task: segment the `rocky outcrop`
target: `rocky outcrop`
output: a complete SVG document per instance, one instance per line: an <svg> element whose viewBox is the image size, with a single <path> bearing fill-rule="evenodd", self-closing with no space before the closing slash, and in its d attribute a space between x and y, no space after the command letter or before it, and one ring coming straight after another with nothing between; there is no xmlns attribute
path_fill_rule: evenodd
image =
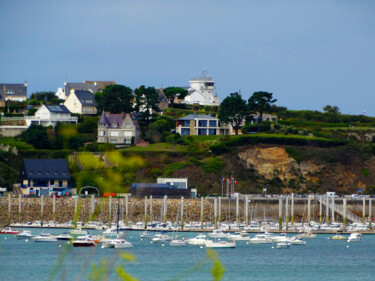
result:
<svg viewBox="0 0 375 281"><path fill-rule="evenodd" d="M252 148L238 154L239 157L247 168L253 168L260 174L266 178L271 179L278 176L282 180L286 180L300 176L300 175L307 176L312 173L317 171L321 168L309 161L302 161L299 165L296 160L290 157L284 147L270 147L266 148Z"/></svg>

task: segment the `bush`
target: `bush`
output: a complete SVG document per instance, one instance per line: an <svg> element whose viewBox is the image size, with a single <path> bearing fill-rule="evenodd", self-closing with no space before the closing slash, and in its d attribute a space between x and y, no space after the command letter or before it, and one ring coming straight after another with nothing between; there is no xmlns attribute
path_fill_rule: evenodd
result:
<svg viewBox="0 0 375 281"><path fill-rule="evenodd" d="M209 159L203 166L203 168L206 172L213 173L217 173L221 171L223 169L224 165L223 161L218 157L217 157Z"/></svg>

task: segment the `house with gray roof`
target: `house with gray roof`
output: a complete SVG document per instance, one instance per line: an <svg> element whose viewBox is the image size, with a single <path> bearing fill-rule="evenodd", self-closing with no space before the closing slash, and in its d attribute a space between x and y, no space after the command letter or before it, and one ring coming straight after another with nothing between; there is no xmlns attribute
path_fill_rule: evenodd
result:
<svg viewBox="0 0 375 281"><path fill-rule="evenodd" d="M125 113L117 114L113 114L107 113L103 111L100 119L98 123L98 143L111 143L117 145L128 145L135 144L139 141L140 137L140 130L138 122L134 118L131 114L123 114Z"/></svg>
<svg viewBox="0 0 375 281"><path fill-rule="evenodd" d="M60 192L66 190L70 188L70 175L66 159L24 159L20 172L19 177L21 181L21 188L22 194L27 194L39 196L44 195L48 196L56 192Z"/></svg>
<svg viewBox="0 0 375 281"><path fill-rule="evenodd" d="M227 125L222 125L218 118L208 115L195 114L191 114L180 118L176 120L176 132L183 136L190 135L225 135L229 134L229 129Z"/></svg>
<svg viewBox="0 0 375 281"><path fill-rule="evenodd" d="M34 116L29 116L25 117L26 123L28 127L32 124L47 126L56 126L57 122L66 123L73 123L78 124L78 117L72 116L70 112L65 105L48 105L44 104L36 111Z"/></svg>
<svg viewBox="0 0 375 281"><path fill-rule="evenodd" d="M64 88L58 88L56 95L59 99L66 100L67 98L72 92L77 91L88 91L94 94L103 90L106 86L111 85L115 85L117 81L88 81L84 80L83 83L78 83L64 82Z"/></svg>
<svg viewBox="0 0 375 281"><path fill-rule="evenodd" d="M0 106L4 106L6 101L8 100L13 101L17 101L21 102L27 100L27 82L26 82L22 84L0 84Z"/></svg>
<svg viewBox="0 0 375 281"><path fill-rule="evenodd" d="M85 115L95 115L97 114L96 103L95 105L94 95L91 91L87 91L76 90L70 94L64 103L64 104L69 110L72 113L80 114Z"/></svg>

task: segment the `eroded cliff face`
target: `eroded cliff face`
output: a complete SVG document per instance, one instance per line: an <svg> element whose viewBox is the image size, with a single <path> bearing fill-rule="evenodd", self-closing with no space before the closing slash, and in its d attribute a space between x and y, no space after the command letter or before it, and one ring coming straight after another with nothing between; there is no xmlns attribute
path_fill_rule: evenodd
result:
<svg viewBox="0 0 375 281"><path fill-rule="evenodd" d="M239 153L239 157L247 168L254 168L259 174L263 175L266 179L271 179L278 176L281 180L286 180L298 177L298 176L302 175L306 176L319 170L321 168L309 161L302 161L299 165L296 160L290 157L284 147L270 147L268 148L255 148L249 149L243 152Z"/></svg>

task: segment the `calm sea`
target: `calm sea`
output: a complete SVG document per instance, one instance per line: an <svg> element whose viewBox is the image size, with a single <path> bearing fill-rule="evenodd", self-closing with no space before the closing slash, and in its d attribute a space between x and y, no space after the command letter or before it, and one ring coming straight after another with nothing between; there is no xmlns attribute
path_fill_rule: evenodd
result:
<svg viewBox="0 0 375 281"><path fill-rule="evenodd" d="M77 248L67 247L66 243L54 244L36 243L32 241L17 240L13 235L0 235L0 280L25 280L29 281L50 280L89 280L88 276L93 270L93 264L98 266L103 262L107 262L105 274L108 280L120 280L116 273L116 267L121 266L129 273L140 280L213 280L210 271L213 265L207 258L206 249L199 246L171 247L167 243L163 246L159 244L150 244L150 239L140 239L140 232L129 231L126 238L133 243L134 247L128 250L92 248ZM288 249L276 249L274 245L253 245L238 241L236 249L220 249L216 250L222 263L226 270L222 280L322 280L375 280L375 236L365 235L362 242L348 244L345 240L330 240L331 235L318 235L313 239L306 239L307 246L292 246ZM124 252L130 252L138 259L134 262L124 261L118 255ZM181 237L189 238L197 235L192 233L180 233ZM60 233L65 231L53 229L47 232L54 234ZM39 229L34 229L33 234L41 233ZM203 265L197 267L199 262ZM95 280L105 280L102 278Z"/></svg>

